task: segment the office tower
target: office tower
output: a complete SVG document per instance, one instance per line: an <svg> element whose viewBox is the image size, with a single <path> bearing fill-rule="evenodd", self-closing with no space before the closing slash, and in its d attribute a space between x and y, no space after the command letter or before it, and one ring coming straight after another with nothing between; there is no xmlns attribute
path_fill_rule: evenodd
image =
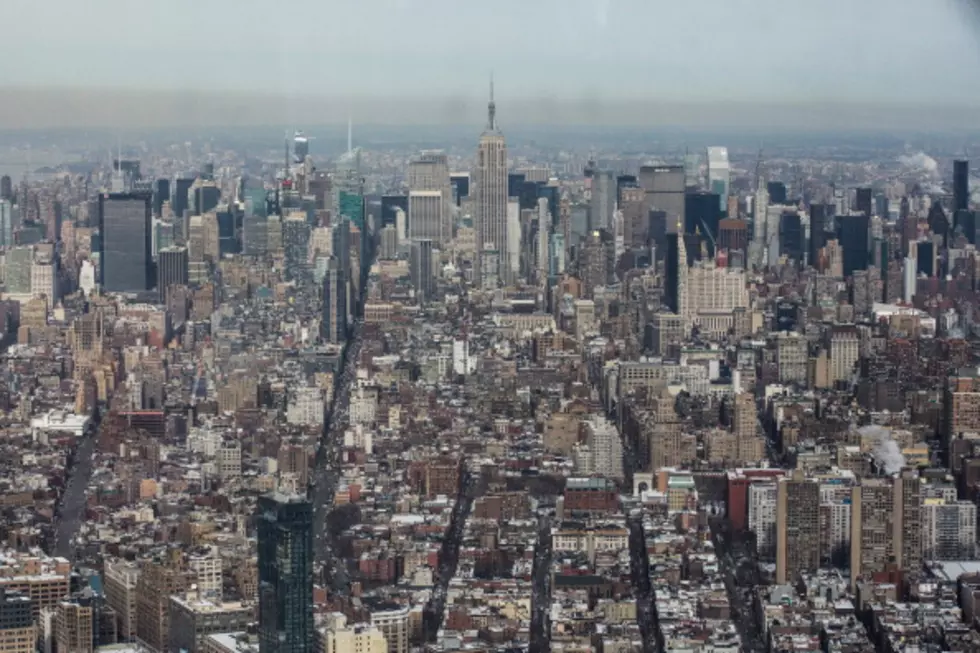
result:
<svg viewBox="0 0 980 653"><path fill-rule="evenodd" d="M564 274L566 267L565 256L566 255L564 234L557 232L551 234L550 256L549 265L549 276L557 276Z"/></svg>
<svg viewBox="0 0 980 653"><path fill-rule="evenodd" d="M152 242L151 246L153 259L156 260L160 250L173 246L176 241L176 233L175 226L172 222L166 221L156 218L152 220Z"/></svg>
<svg viewBox="0 0 980 653"><path fill-rule="evenodd" d="M719 196L719 211L727 211L727 201L730 190L730 177L731 173L727 147L707 147L708 173L708 189Z"/></svg>
<svg viewBox="0 0 980 653"><path fill-rule="evenodd" d="M504 137L498 128L495 114L496 110L493 95L493 82L488 107L488 119L487 128L480 137L475 174L476 193L474 222L476 257L473 280L479 285L484 285L485 279L502 277L500 269L486 270L483 264L487 249L497 252L497 263L510 260L506 225L507 221L507 151ZM510 278L503 278L506 283Z"/></svg>
<svg viewBox="0 0 980 653"><path fill-rule="evenodd" d="M551 233L552 218L548 208L549 204L547 198L539 198L538 203L536 245L536 276L538 284L544 284L547 280L550 263L550 255Z"/></svg>
<svg viewBox="0 0 980 653"><path fill-rule="evenodd" d="M612 171L601 170L596 171L592 179L591 199L589 207L589 215L588 230L611 229L613 213L616 209L617 189L615 177Z"/></svg>
<svg viewBox="0 0 980 653"><path fill-rule="evenodd" d="M31 297L36 298L44 298L48 309L52 308L57 302L59 297L57 284L58 278L55 260L51 252L39 250L35 254L31 267Z"/></svg>
<svg viewBox="0 0 980 653"><path fill-rule="evenodd" d="M191 188L195 181L193 178L176 178L173 187L173 195L171 201L171 207L175 215L179 218L183 218L184 214L190 209L189 198L189 193Z"/></svg>
<svg viewBox="0 0 980 653"><path fill-rule="evenodd" d="M892 563L898 569L913 577L919 575L922 559L921 481L916 471L907 469L892 478L866 478L852 491L851 578L853 582L859 578L883 571Z"/></svg>
<svg viewBox="0 0 980 653"><path fill-rule="evenodd" d="M507 194L508 198L516 198L520 196L526 179L524 174L520 172L510 172L507 176Z"/></svg>
<svg viewBox="0 0 980 653"><path fill-rule="evenodd" d="M312 504L303 497L274 494L260 497L258 504L259 637L260 653L312 653L314 648L313 587L313 561Z"/></svg>
<svg viewBox="0 0 980 653"><path fill-rule="evenodd" d="M787 204L787 189L785 183L778 181L769 181L766 185L769 201L773 204L783 205Z"/></svg>
<svg viewBox="0 0 980 653"><path fill-rule="evenodd" d="M920 574L923 559L922 552L922 534L921 493L922 481L916 470L904 469L894 478L894 505L893 512L895 520L892 535L892 540L898 543L895 548L897 565L913 578Z"/></svg>
<svg viewBox="0 0 980 653"><path fill-rule="evenodd" d="M0 587L0 652L7 653L34 653L36 644L37 635L30 596Z"/></svg>
<svg viewBox="0 0 980 653"><path fill-rule="evenodd" d="M685 199L686 191L684 166L641 166L638 182L640 186L646 192L646 203L648 211L660 211L666 214L665 224L667 231L673 231L675 227L681 231L685 222Z"/></svg>
<svg viewBox="0 0 980 653"><path fill-rule="evenodd" d="M282 223L282 237L284 256L285 275L287 280L300 280L306 277L309 270L309 248L311 233L310 225L306 218L306 214L300 211L293 211L288 214Z"/></svg>
<svg viewBox="0 0 980 653"><path fill-rule="evenodd" d="M22 247L15 247L7 251L5 261L5 290L7 295L16 295L31 296L31 273L34 260L34 249L31 245Z"/></svg>
<svg viewBox="0 0 980 653"><path fill-rule="evenodd" d="M158 288L161 301L165 303L169 287L177 285L188 285L188 270L189 258L187 248L174 246L161 250L158 259Z"/></svg>
<svg viewBox="0 0 980 653"><path fill-rule="evenodd" d="M294 133L293 144L293 150L294 162L298 163L302 163L309 154L309 139L302 132L298 131Z"/></svg>
<svg viewBox="0 0 980 653"><path fill-rule="evenodd" d="M136 598L136 640L153 651L161 653L167 649L170 628L169 611L169 596L187 590L190 579L175 559L150 561L142 567L137 583Z"/></svg>
<svg viewBox="0 0 980 653"><path fill-rule="evenodd" d="M381 229L381 241L379 255L379 259L384 260L393 260L397 258L398 246L397 229L392 225L388 225Z"/></svg>
<svg viewBox="0 0 980 653"><path fill-rule="evenodd" d="M935 277L938 271L937 267L937 252L940 248L936 247L936 242L932 240L922 240L914 243L914 257L916 261L916 274L928 277Z"/></svg>
<svg viewBox="0 0 980 653"><path fill-rule="evenodd" d="M409 208L408 205L408 195L383 195L381 201L381 227L388 225L395 225L396 217L396 209L400 209L407 213Z"/></svg>
<svg viewBox="0 0 980 653"><path fill-rule="evenodd" d="M665 279L664 302L667 307L683 319L687 313L687 254L682 233L677 232L668 235L665 265Z"/></svg>
<svg viewBox="0 0 980 653"><path fill-rule="evenodd" d="M60 602L55 613L55 638L58 651L69 651L73 653L93 653L95 640L93 631L94 619L93 608L90 601L86 604L66 600Z"/></svg>
<svg viewBox="0 0 980 653"><path fill-rule="evenodd" d="M648 247L649 229L649 218L645 203L645 192L637 187L623 187L620 192L619 207L623 217L624 235L624 243L627 249L642 249Z"/></svg>
<svg viewBox="0 0 980 653"><path fill-rule="evenodd" d="M445 243L451 238L452 226L450 220L452 200L452 192L447 155L440 151L425 151L409 163L407 174L407 182L409 190L409 213L411 238L429 238L439 244ZM437 193L443 201L434 209L428 206L429 202L424 202L425 212L420 216L423 220L417 226L413 210L413 195L420 192Z"/></svg>
<svg viewBox="0 0 980 653"><path fill-rule="evenodd" d="M116 615L118 636L121 641L126 642L132 641L136 634L136 626L137 584L140 572L138 567L135 563L119 559L105 562L103 578L106 601Z"/></svg>
<svg viewBox="0 0 980 653"><path fill-rule="evenodd" d="M205 179L197 179L191 186L188 192L188 207L192 214L204 214L212 211L216 209L221 199L221 191L213 180Z"/></svg>
<svg viewBox="0 0 980 653"><path fill-rule="evenodd" d="M162 216L162 210L164 202L169 202L171 197L171 184L169 178L160 178L155 181L153 187L153 215L157 217Z"/></svg>
<svg viewBox="0 0 980 653"><path fill-rule="evenodd" d="M12 180L9 175L3 175L0 179L0 200L12 200L14 196Z"/></svg>
<svg viewBox="0 0 980 653"><path fill-rule="evenodd" d="M268 229L267 218L262 215L254 214L245 216L243 223L243 255L253 257L262 257L266 255L268 247Z"/></svg>
<svg viewBox="0 0 980 653"><path fill-rule="evenodd" d="M745 252L748 244L748 224L743 220L735 218L725 218L719 221L718 248L729 252L736 251Z"/></svg>
<svg viewBox="0 0 980 653"><path fill-rule="evenodd" d="M444 210L446 206L445 199L440 191L432 190L413 191L409 193L408 230L408 240L429 240L437 243L442 242L441 236L443 232Z"/></svg>
<svg viewBox="0 0 980 653"><path fill-rule="evenodd" d="M216 217L218 233L218 248L219 256L223 256L227 254L237 254L240 250L240 244L237 225L238 225L240 216L238 209L233 205L226 205L218 208L216 212Z"/></svg>
<svg viewBox="0 0 980 653"><path fill-rule="evenodd" d="M777 543L777 513L778 495L776 483L760 483L750 483L747 492L747 520L748 529L755 534L756 542L756 549L760 559L770 561L775 560Z"/></svg>
<svg viewBox="0 0 980 653"><path fill-rule="evenodd" d="M457 207L462 205L462 200L468 198L470 194L471 181L469 172L459 172L450 174L450 182Z"/></svg>
<svg viewBox="0 0 980 653"><path fill-rule="evenodd" d="M779 250L781 255L801 265L804 261L804 255L806 250L805 241L805 229L798 211L784 211L781 215L779 225Z"/></svg>
<svg viewBox="0 0 980 653"><path fill-rule="evenodd" d="M854 271L867 269L869 262L870 240L870 219L868 215L850 215L839 217L838 239L843 251L843 276L848 277L853 275Z"/></svg>
<svg viewBox="0 0 980 653"><path fill-rule="evenodd" d="M703 179L701 174L700 159L699 154L692 152L687 152L684 158L685 182L687 188L694 190L700 189Z"/></svg>
<svg viewBox="0 0 980 653"><path fill-rule="evenodd" d="M873 193L871 188L857 188L855 196L855 210L860 214L862 214L869 219L873 213Z"/></svg>
<svg viewBox="0 0 980 653"><path fill-rule="evenodd" d="M950 501L939 498L925 498L922 507L922 560L969 560L975 558L977 529L977 512L976 505L969 501Z"/></svg>
<svg viewBox="0 0 980 653"><path fill-rule="evenodd" d="M712 192L688 192L685 196L685 224L684 229L686 233L692 234L696 233L700 234L699 240L706 243L709 254L713 255L716 250L716 242L718 238L722 212L719 208L719 198L717 194Z"/></svg>
<svg viewBox="0 0 980 653"><path fill-rule="evenodd" d="M366 231L365 212L365 201L363 196L358 192L350 190L340 190L338 193L338 212L341 217L345 217L355 226L362 231Z"/></svg>
<svg viewBox="0 0 980 653"><path fill-rule="evenodd" d="M187 241L189 260L193 262L211 261L216 262L219 257L219 248L218 225L215 214L190 215Z"/></svg>
<svg viewBox="0 0 980 653"><path fill-rule="evenodd" d="M735 310L749 307L749 295L744 271L740 268L719 266L713 261L697 261L692 268L684 267L685 307L682 314L687 332L697 324L700 331L707 336L724 337L733 326Z"/></svg>
<svg viewBox="0 0 980 653"><path fill-rule="evenodd" d="M342 261L337 255L333 255L328 260L326 273L323 280L323 297L321 327L321 334L324 340L331 343L341 343L346 340L347 318L347 276L342 268Z"/></svg>
<svg viewBox="0 0 980 653"><path fill-rule="evenodd" d="M780 479L777 488L777 509L776 580L777 584L795 583L801 574L815 572L820 566L820 542L819 519L820 489L817 482L805 478L802 472L796 471L791 479Z"/></svg>
<svg viewBox="0 0 980 653"><path fill-rule="evenodd" d="M969 190L969 162L965 160L954 160L953 165L953 211L969 210L970 191Z"/></svg>
<svg viewBox="0 0 980 653"><path fill-rule="evenodd" d="M426 239L412 241L410 253L410 274L412 283L416 293L416 297L420 304L426 304L434 298L435 280L433 273L433 241Z"/></svg>
<svg viewBox="0 0 980 653"><path fill-rule="evenodd" d="M151 198L149 194L124 194L102 194L99 198L99 226L101 241L99 250L100 258L101 286L105 292L140 292L153 288L151 217Z"/></svg>
<svg viewBox="0 0 980 653"><path fill-rule="evenodd" d="M8 247L13 245L13 227L14 213L13 206L10 200L2 199L0 202L0 246L4 246Z"/></svg>

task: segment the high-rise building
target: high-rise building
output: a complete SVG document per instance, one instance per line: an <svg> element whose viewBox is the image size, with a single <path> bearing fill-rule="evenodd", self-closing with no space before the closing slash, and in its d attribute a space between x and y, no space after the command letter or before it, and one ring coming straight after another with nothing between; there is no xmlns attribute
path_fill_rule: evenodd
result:
<svg viewBox="0 0 980 653"><path fill-rule="evenodd" d="M171 184L169 178L159 178L154 182L153 191L153 215L157 217L161 216L164 202L169 202L171 195Z"/></svg>
<svg viewBox="0 0 980 653"><path fill-rule="evenodd" d="M4 653L33 653L36 649L37 632L29 595L8 590L0 586L0 650Z"/></svg>
<svg viewBox="0 0 980 653"><path fill-rule="evenodd" d="M313 561L312 504L303 497L274 494L261 497L258 503L259 637L261 653L313 653L315 646L313 607Z"/></svg>
<svg viewBox="0 0 980 653"><path fill-rule="evenodd" d="M855 194L855 209L857 213L869 218L873 215L873 192L871 188L865 188L857 188Z"/></svg>
<svg viewBox="0 0 980 653"><path fill-rule="evenodd" d="M921 481L916 471L907 469L892 478L864 478L860 485L853 488L852 499L851 570L852 583L858 579L885 570L890 565L912 577L919 575L922 559L923 533L921 519Z"/></svg>
<svg viewBox="0 0 980 653"><path fill-rule="evenodd" d="M101 286L107 292L139 292L152 289L154 284L152 258L151 211L151 194L106 194L99 197L100 262Z"/></svg>
<svg viewBox="0 0 980 653"><path fill-rule="evenodd" d="M258 214L246 215L243 221L243 255L253 257L262 257L267 253L268 241L268 230L267 219L264 215Z"/></svg>
<svg viewBox="0 0 980 653"><path fill-rule="evenodd" d="M470 172L463 172L461 173L452 173L450 176L450 183L452 187L456 205L460 206L463 199L469 198L470 190Z"/></svg>
<svg viewBox="0 0 980 653"><path fill-rule="evenodd" d="M617 195L617 187L614 172L606 170L596 171L592 179L591 199L589 207L588 231L592 231L602 229L611 230L613 214L616 209Z"/></svg>
<svg viewBox="0 0 980 653"><path fill-rule="evenodd" d="M484 285L484 280L492 278L510 283L508 264L510 260L507 226L507 153L505 140L496 123L496 109L493 97L493 82L488 107L488 119L487 128L480 137L475 174L476 193L474 222L476 257L474 272L474 279L478 285ZM487 270L483 266L487 249L497 252L496 258L499 269Z"/></svg>
<svg viewBox="0 0 980 653"><path fill-rule="evenodd" d="M707 147L708 176L708 189L719 196L719 211L727 211L727 201L730 190L730 180L731 172L727 147Z"/></svg>
<svg viewBox="0 0 980 653"><path fill-rule="evenodd" d="M221 196L221 190L213 180L205 179L198 179L193 183L188 191L188 207L192 214L204 214L215 210L220 202Z"/></svg>
<svg viewBox="0 0 980 653"><path fill-rule="evenodd" d="M347 276L342 269L341 258L335 255L329 258L326 273L323 280L323 296L321 326L321 334L324 340L333 343L341 343L346 340L347 330Z"/></svg>
<svg viewBox="0 0 980 653"><path fill-rule="evenodd" d="M955 160L953 163L953 211L968 210L970 194L969 189L969 162L965 160Z"/></svg>
<svg viewBox="0 0 980 653"><path fill-rule="evenodd" d="M5 200L12 200L14 196L12 178L8 175L3 175L0 179L0 199Z"/></svg>
<svg viewBox="0 0 980 653"><path fill-rule="evenodd" d="M175 215L179 218L183 218L184 214L189 210L190 206L188 199L190 190L195 180L192 178L176 178L173 187L173 195L171 199L171 207Z"/></svg>
<svg viewBox="0 0 980 653"><path fill-rule="evenodd" d="M751 483L747 490L747 509L748 529L754 533L756 538L756 550L761 560L773 561L776 557L777 533L777 483Z"/></svg>
<svg viewBox="0 0 980 653"><path fill-rule="evenodd" d="M115 614L117 621L117 631L120 639L125 642L132 641L136 636L137 606L137 583L139 576L139 567L134 563L118 559L105 562L103 579L106 601Z"/></svg>
<svg viewBox="0 0 980 653"><path fill-rule="evenodd" d="M685 172L683 166L643 166L640 170L638 182L640 187L645 190L647 211L662 211L665 215L665 227L668 232L672 232L676 228L681 231L685 222L685 197L686 193Z"/></svg>
<svg viewBox="0 0 980 653"><path fill-rule="evenodd" d="M371 612L371 625L381 631L387 642L387 653L409 653L409 638L411 627L410 621L411 617L411 609L407 607L392 606L388 609Z"/></svg>
<svg viewBox="0 0 980 653"><path fill-rule="evenodd" d="M85 603L65 600L59 603L55 613L55 638L58 651L69 651L73 653L94 653L95 639L93 630L94 622L94 610L90 601Z"/></svg>
<svg viewBox="0 0 980 653"><path fill-rule="evenodd" d="M802 265L806 251L805 236L805 231L799 211L785 211L780 215L779 230L779 252L790 260Z"/></svg>
<svg viewBox="0 0 980 653"><path fill-rule="evenodd" d="M425 151L409 163L407 174L407 181L409 189L409 210L410 232L412 238L428 238L439 244L447 242L452 237L452 225L450 220L452 200L452 190L447 155L440 151ZM413 213L416 203L412 198L420 193L437 193L442 201L432 208L429 201L418 203L418 209L424 209L418 225Z"/></svg>
<svg viewBox="0 0 980 653"><path fill-rule="evenodd" d="M189 577L176 560L169 559L149 562L142 567L137 583L136 596L136 641L155 652L163 653L168 647L170 625L169 614L169 597L188 588L189 584Z"/></svg>
<svg viewBox="0 0 980 653"><path fill-rule="evenodd" d="M665 262L665 278L664 301L668 308L685 319L687 314L687 275L688 271L686 246L684 242L683 233L678 232L669 235L667 241L667 250Z"/></svg>
<svg viewBox="0 0 980 653"><path fill-rule="evenodd" d="M327 615L327 625L321 636L321 650L325 653L388 653L388 644L381 630L368 624L356 624L348 625L345 615L341 613L332 613Z"/></svg>
<svg viewBox="0 0 980 653"><path fill-rule="evenodd" d="M169 651L192 653L208 653L204 643L209 634L219 633L240 632L245 630L253 618L253 608L242 601L228 602L205 598L201 593L193 590L182 595L171 596L169 607L171 623Z"/></svg>
<svg viewBox="0 0 980 653"><path fill-rule="evenodd" d="M869 263L870 241L870 217L866 215L839 216L838 239L843 250L843 275L847 277L853 275L854 271L867 269Z"/></svg>
<svg viewBox="0 0 980 653"><path fill-rule="evenodd" d="M787 203L787 189L785 183L778 181L771 181L766 184L766 186L770 202L774 204L783 205Z"/></svg>
<svg viewBox="0 0 980 653"><path fill-rule="evenodd" d="M447 203L442 193L437 190L413 190L409 192L408 231L409 240L428 240L438 243L442 242L444 214Z"/></svg>
<svg viewBox="0 0 980 653"><path fill-rule="evenodd" d="M419 303L424 304L429 302L434 298L435 280L433 272L433 240L420 239L412 242L410 253L410 275Z"/></svg>
<svg viewBox="0 0 980 653"><path fill-rule="evenodd" d="M389 225L395 225L396 221L396 209L400 209L407 213L409 209L408 202L408 195L384 195L381 199L381 227Z"/></svg>
<svg viewBox="0 0 980 653"><path fill-rule="evenodd" d="M819 518L820 490L819 484L815 481L804 478L803 473L797 472L792 478L779 480L777 488L777 506L776 583L783 584L796 582L800 574L817 571L820 564L820 541Z"/></svg>
<svg viewBox="0 0 980 653"><path fill-rule="evenodd" d="M158 263L158 288L161 299L165 303L169 287L177 285L188 285L188 265L189 261L187 247L175 247L164 248L159 252Z"/></svg>
<svg viewBox="0 0 980 653"><path fill-rule="evenodd" d="M726 218L719 221L718 247L729 252L736 251L740 251L744 253L748 244L748 226L745 221L737 218Z"/></svg>
<svg viewBox="0 0 980 653"><path fill-rule="evenodd" d="M974 503L967 501L949 501L939 498L925 498L922 507L922 555L924 560L967 560L975 558L977 529L977 509Z"/></svg>
<svg viewBox="0 0 980 653"><path fill-rule="evenodd" d="M310 225L302 211L293 211L288 214L282 223L282 233L284 256L285 275L288 280L297 280L305 278L309 271L309 247L311 235Z"/></svg>
<svg viewBox="0 0 980 653"><path fill-rule="evenodd" d="M10 200L6 199L0 199L0 246L9 246L13 245L13 206Z"/></svg>

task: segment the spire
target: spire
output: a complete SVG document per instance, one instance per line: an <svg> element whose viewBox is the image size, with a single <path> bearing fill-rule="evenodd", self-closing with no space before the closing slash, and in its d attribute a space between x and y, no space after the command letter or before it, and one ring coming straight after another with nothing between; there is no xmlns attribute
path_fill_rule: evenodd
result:
<svg viewBox="0 0 980 653"><path fill-rule="evenodd" d="M494 84L493 75L491 72L490 79L490 93L488 107L488 130L493 131L497 129L495 117L496 110L494 98Z"/></svg>

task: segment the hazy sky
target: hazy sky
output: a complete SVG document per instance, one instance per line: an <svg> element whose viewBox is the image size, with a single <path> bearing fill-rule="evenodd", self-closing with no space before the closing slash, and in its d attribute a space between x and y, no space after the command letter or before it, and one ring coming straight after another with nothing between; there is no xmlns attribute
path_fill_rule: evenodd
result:
<svg viewBox="0 0 980 653"><path fill-rule="evenodd" d="M279 0L85 0L3 0L3 15L16 18L0 40L0 86L36 85L214 90L334 97L358 95L472 99L484 95L490 70L496 74L498 98L548 98L613 103L623 100L855 101L980 104L980 30L958 0Z"/></svg>

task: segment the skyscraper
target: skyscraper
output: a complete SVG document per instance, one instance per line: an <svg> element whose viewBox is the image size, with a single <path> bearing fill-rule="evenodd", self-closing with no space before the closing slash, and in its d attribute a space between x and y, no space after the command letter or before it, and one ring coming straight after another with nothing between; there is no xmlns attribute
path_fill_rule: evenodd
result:
<svg viewBox="0 0 980 653"><path fill-rule="evenodd" d="M843 249L843 273L845 277L853 275L855 270L864 270L868 268L870 245L870 218L868 214L858 215L840 216L839 220L838 239Z"/></svg>
<svg viewBox="0 0 980 653"><path fill-rule="evenodd" d="M433 262L433 240L421 239L412 242L410 253L410 277L420 304L426 303L432 300L434 291Z"/></svg>
<svg viewBox="0 0 980 653"><path fill-rule="evenodd" d="M342 267L340 256L334 255L328 259L326 273L323 280L323 290L321 332L323 339L331 343L340 343L346 341L347 315L347 276Z"/></svg>
<svg viewBox="0 0 980 653"><path fill-rule="evenodd" d="M719 195L719 207L721 211L727 211L727 203L730 187L730 178L731 174L727 147L707 147L708 173L708 190Z"/></svg>
<svg viewBox="0 0 980 653"><path fill-rule="evenodd" d="M186 285L188 281L188 250L184 247L167 247L160 250L158 260L158 290L160 294L161 301L166 301L168 287L176 285Z"/></svg>
<svg viewBox="0 0 980 653"><path fill-rule="evenodd" d="M441 244L451 239L452 226L449 218L452 201L452 191L447 155L440 151L424 151L408 165L407 181L410 193L409 208L410 232L415 235L417 229L429 235L411 236L415 238L429 238ZM417 225L412 209L412 196L420 192L437 193L442 200L437 211L427 211L424 217L428 220Z"/></svg>
<svg viewBox="0 0 980 653"><path fill-rule="evenodd" d="M440 190L411 190L409 196L409 232L408 236L410 240L428 240L442 243L441 237L444 231L444 214L448 203Z"/></svg>
<svg viewBox="0 0 980 653"><path fill-rule="evenodd" d="M487 128L480 137L475 175L476 191L475 232L476 259L473 279L482 286L484 278L496 278L499 274L505 283L510 282L507 265L500 265L499 261L510 261L508 240L506 231L507 213L507 154L505 140L496 123L493 85L491 81ZM500 269L488 270L483 269L484 251L488 248L499 253L496 258Z"/></svg>
<svg viewBox="0 0 980 653"><path fill-rule="evenodd" d="M589 222L588 227L589 231L604 229L611 230L613 214L616 208L617 194L617 186L615 177L612 171L602 170L595 173L592 180L591 199L589 209Z"/></svg>
<svg viewBox="0 0 980 653"><path fill-rule="evenodd" d="M780 584L795 583L800 573L817 571L820 563L820 540L819 517L820 488L818 483L804 478L802 473L798 472L792 479L781 479L777 487L776 568L776 582Z"/></svg>
<svg viewBox="0 0 980 653"><path fill-rule="evenodd" d="M274 494L260 497L258 505L259 653L312 653L314 648L312 504L302 497Z"/></svg>
<svg viewBox="0 0 980 653"><path fill-rule="evenodd" d="M961 210L968 210L969 206L969 163L965 160L954 160L953 183L953 212Z"/></svg>
<svg viewBox="0 0 980 653"><path fill-rule="evenodd" d="M153 286L151 216L151 194L122 193L118 194L105 193L99 197L100 260L101 284L106 292L136 292L150 290Z"/></svg>

